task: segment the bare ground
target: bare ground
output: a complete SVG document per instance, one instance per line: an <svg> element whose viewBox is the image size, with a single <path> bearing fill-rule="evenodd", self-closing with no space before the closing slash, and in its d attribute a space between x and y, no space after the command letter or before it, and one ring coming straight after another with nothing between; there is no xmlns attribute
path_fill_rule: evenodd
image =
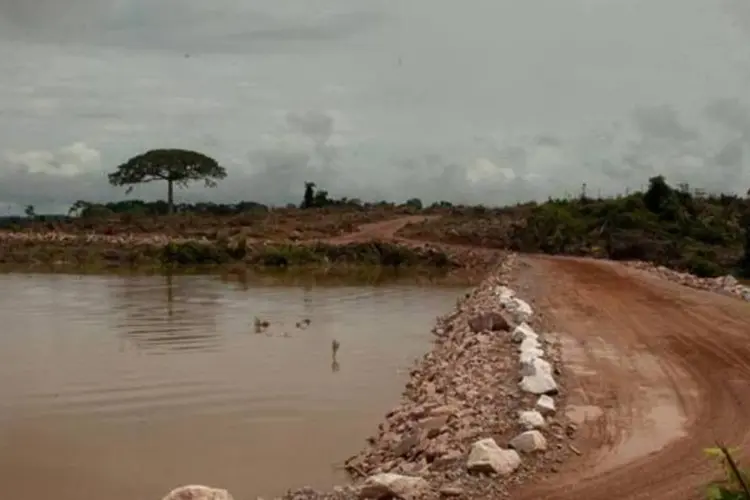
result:
<svg viewBox="0 0 750 500"><path fill-rule="evenodd" d="M701 498L701 487L716 474L716 467L705 459L701 449L714 445L717 439L735 447L748 444L750 418L750 303L709 292L690 289L611 262L569 258L525 257L521 279L536 297L536 304L565 336L563 353L569 402L568 416L582 425L574 443L581 456L574 456L558 471L522 488L520 498L573 499Z"/></svg>

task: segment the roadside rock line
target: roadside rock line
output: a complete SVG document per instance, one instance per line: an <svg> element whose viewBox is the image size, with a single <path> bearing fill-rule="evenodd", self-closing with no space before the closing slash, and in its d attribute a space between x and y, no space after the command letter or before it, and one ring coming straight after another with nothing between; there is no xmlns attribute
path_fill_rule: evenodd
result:
<svg viewBox="0 0 750 500"><path fill-rule="evenodd" d="M741 285L737 279L730 275L713 278L701 278L688 273L679 272L662 266L658 266L651 263L640 261L630 261L625 263L627 266L645 271L656 275L664 279L696 289L698 289L733 295L746 301L750 301L750 286Z"/></svg>

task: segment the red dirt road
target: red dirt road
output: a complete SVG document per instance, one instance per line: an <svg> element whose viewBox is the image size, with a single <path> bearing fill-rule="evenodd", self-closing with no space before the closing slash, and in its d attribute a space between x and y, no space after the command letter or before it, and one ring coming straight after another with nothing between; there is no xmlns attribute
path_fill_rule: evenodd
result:
<svg viewBox="0 0 750 500"><path fill-rule="evenodd" d="M562 470L524 488L521 498L554 500L659 498L674 499L701 498L701 486L717 475L717 467L706 459L702 451L719 439L731 446L747 446L750 427L750 305L737 299L683 287L614 263L570 258L526 257L522 280L529 284L538 306L565 336L563 349L570 417L582 422L572 443L582 454L574 455Z"/></svg>
<svg viewBox="0 0 750 500"><path fill-rule="evenodd" d="M361 225L356 232L351 233L340 236L327 239L325 241L331 244L344 244L370 241L373 240L401 240L395 237L396 233L408 224L421 222L435 218L437 216L417 216L408 216Z"/></svg>

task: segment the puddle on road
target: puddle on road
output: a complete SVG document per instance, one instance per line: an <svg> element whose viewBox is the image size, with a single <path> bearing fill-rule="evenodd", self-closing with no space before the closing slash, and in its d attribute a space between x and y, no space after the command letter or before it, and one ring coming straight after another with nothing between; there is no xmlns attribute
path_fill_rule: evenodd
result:
<svg viewBox="0 0 750 500"><path fill-rule="evenodd" d="M565 414L573 422L579 425L605 417L612 422L606 426L617 442L603 453L597 460L597 465L590 473L597 474L659 451L671 442L684 436L687 420L682 400L699 397L695 390L688 388L689 379L686 373L671 366L668 373L658 358L644 349L637 349L627 352L620 351L600 337L594 336L583 341L568 336L562 338L563 356L565 365L579 381L579 388L571 387L572 400ZM619 382L615 388L600 377L603 370L608 370L607 378ZM611 396L617 393L620 400L612 407Z"/></svg>

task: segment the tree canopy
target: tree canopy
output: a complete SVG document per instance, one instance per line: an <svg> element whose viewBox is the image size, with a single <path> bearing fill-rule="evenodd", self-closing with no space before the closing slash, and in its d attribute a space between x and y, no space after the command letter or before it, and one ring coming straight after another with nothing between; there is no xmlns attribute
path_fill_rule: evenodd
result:
<svg viewBox="0 0 750 500"><path fill-rule="evenodd" d="M173 190L175 184L180 187L186 187L190 182L201 181L208 187L215 187L218 180L226 177L226 171L215 159L195 151L179 149L154 149L133 157L117 167L116 171L108 175L110 184L117 186L128 186L127 193L131 192L135 185L156 181L166 181L168 186L168 204L170 213L174 205Z"/></svg>

